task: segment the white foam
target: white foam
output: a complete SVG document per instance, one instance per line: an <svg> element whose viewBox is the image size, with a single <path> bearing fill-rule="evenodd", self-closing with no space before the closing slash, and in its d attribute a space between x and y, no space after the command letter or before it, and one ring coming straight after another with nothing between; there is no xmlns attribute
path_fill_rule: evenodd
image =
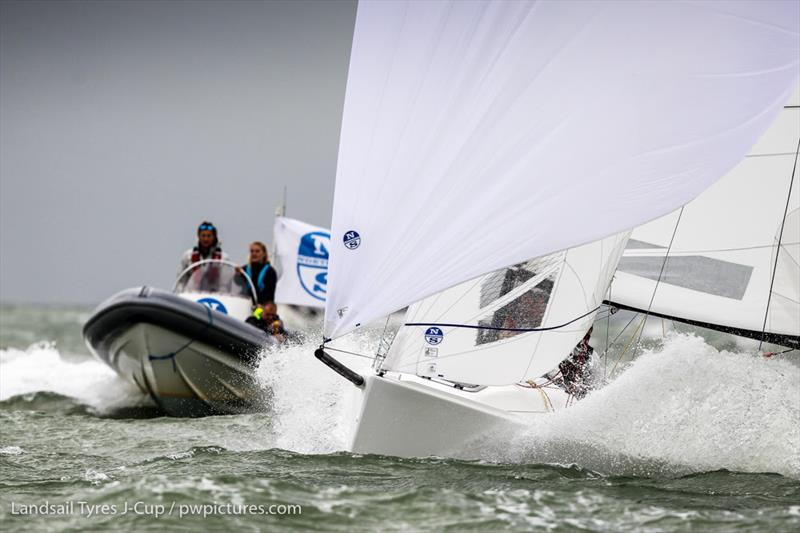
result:
<svg viewBox="0 0 800 533"><path fill-rule="evenodd" d="M787 360L765 359L746 353L720 352L694 335L669 333L661 347L643 354L614 381L567 410L545 416L528 426L509 428L509 432L490 435L458 456L504 462L527 463L553 462L577 465L607 473L684 473L728 469L741 472L773 472L800 478L800 368ZM272 428L268 439L273 446L303 453L327 453L345 450L353 428L356 397L353 386L313 358L313 341L268 355L259 369L260 376L274 391ZM376 333L337 341L339 348L367 354L374 350ZM331 352L357 371L367 373L369 361Z"/></svg>
<svg viewBox="0 0 800 533"><path fill-rule="evenodd" d="M345 450L353 427L353 413L357 390L348 382L317 360L313 354L319 340L310 340L300 345L288 346L266 355L259 368L258 373L264 384L273 390L272 406L274 446L302 453L329 453ZM375 345L376 333L367 332L360 335L352 335L334 343L337 348L363 354L369 354L370 347ZM331 351L356 372L367 372L371 361Z"/></svg>
<svg viewBox="0 0 800 533"><path fill-rule="evenodd" d="M108 409L139 404L144 397L135 386L124 381L111 369L99 361L88 359L77 362L64 360L53 342L41 342L32 345L24 350L12 348L0 350L0 401L19 395L45 391L52 392L77 399L82 403L98 409Z"/></svg>
<svg viewBox="0 0 800 533"><path fill-rule="evenodd" d="M5 446L0 448L0 455L20 455L26 452L24 449L18 446Z"/></svg>
<svg viewBox="0 0 800 533"><path fill-rule="evenodd" d="M614 472L632 469L682 472L694 472L726 469L742 472L773 472L800 478L800 368L786 360L768 360L746 353L719 352L698 337L673 333L668 335L661 348L645 353L613 382L567 410L550 415L511 437L511 445L494 458L521 462L558 461Z"/></svg>

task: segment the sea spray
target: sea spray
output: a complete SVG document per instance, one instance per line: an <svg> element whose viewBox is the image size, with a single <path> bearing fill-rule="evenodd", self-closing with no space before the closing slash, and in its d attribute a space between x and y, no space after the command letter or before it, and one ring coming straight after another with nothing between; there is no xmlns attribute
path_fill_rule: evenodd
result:
<svg viewBox="0 0 800 533"><path fill-rule="evenodd" d="M43 341L32 344L26 349L9 348L0 350L0 401L4 401L12 397L39 392L51 392L73 398L86 405L102 411L149 403L148 399L133 385L120 378L111 368L87 355L83 357L72 356L67 361L56 347L55 343Z"/></svg>
<svg viewBox="0 0 800 533"><path fill-rule="evenodd" d="M273 419L276 447L303 453L328 453L345 450L352 432L360 397L360 391L315 358L313 352L318 346L321 335L309 334L302 343L289 345L263 355L258 374L264 385L273 391L270 414ZM360 333L348 336L333 343L336 348L367 356L377 343L381 331L368 329ZM330 351L357 372L369 372L371 359Z"/></svg>
<svg viewBox="0 0 800 533"><path fill-rule="evenodd" d="M503 438L509 440L501 447L484 439L481 443L488 459L507 462L575 464L610 474L680 474L725 469L742 472L771 472L800 478L800 367L786 360L766 360L753 354L718 351L695 335L668 334L661 348L645 352L612 382L569 409L545 416L526 426L509 428Z"/></svg>
<svg viewBox="0 0 800 533"><path fill-rule="evenodd" d="M457 452L455 457L509 463L549 463L572 464L609 474L674 475L722 469L746 472L772 472L800 478L800 396L796 385L800 380L800 367L787 360L766 360L747 353L719 351L697 336L672 332L657 347L645 352L607 384L570 408L488 435L476 435L476 440ZM329 453L347 449L360 401L360 391L312 357L317 343L312 340L265 355L258 374L273 390L272 429L274 446L302 453ZM336 345L340 349L367 355L374 349L379 330L341 338ZM368 360L331 351L358 372L370 372Z"/></svg>
<svg viewBox="0 0 800 533"><path fill-rule="evenodd" d="M722 469L743 472L773 472L800 478L800 368L788 358L765 359L746 353L719 351L693 335L670 333L659 347L645 352L606 385L568 409L489 435L476 435L476 440L456 454L460 458L509 463L548 463L573 464L608 474L673 475ZM150 422L152 434L172 443L169 432L181 436L166 448L169 453L181 453L199 446L215 446L240 451L279 448L299 453L324 454L347 450L360 402L360 391L312 357L320 336L312 333L301 344L289 345L264 354L257 373L263 384L273 390L272 400L261 414L193 420L169 419ZM86 357L79 363L65 361L52 343L37 343L26 349L0 349L0 401L46 391L70 397L101 414L117 407L150 401L101 362ZM382 330L378 328L347 336L334 342L334 347L368 356L373 353ZM334 351L330 352L360 373L369 373L370 360Z"/></svg>

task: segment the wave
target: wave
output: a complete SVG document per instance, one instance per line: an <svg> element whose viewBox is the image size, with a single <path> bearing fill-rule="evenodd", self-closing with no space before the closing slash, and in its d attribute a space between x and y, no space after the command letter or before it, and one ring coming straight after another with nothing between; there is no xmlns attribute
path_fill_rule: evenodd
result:
<svg viewBox="0 0 800 533"><path fill-rule="evenodd" d="M52 393L75 400L100 412L105 413L128 407L146 405L150 402L136 387L120 378L116 373L101 362L84 357L80 358L69 355L63 358L52 342L38 342L25 349L7 348L0 351L0 400L5 406L8 399L16 398L15 403L35 400L37 404L55 401L50 396L32 396L26 401L25 396L37 393Z"/></svg>
<svg viewBox="0 0 800 533"><path fill-rule="evenodd" d="M517 425L480 438L455 456L495 463L572 465L608 475L681 475L722 470L753 473L770 472L800 479L800 368L788 359L764 359L744 352L717 350L701 338L688 334L670 333L659 346L647 350L613 380L567 410L543 416L530 425ZM359 401L359 391L313 357L316 339L265 354L256 374L273 393L267 413L193 420L165 419L166 425L192 432L198 445L207 443L237 450L283 449L302 454L333 454L347 449ZM149 404L150 400L99 361L66 362L52 344L40 343L23 350L13 349L0 350L0 408L38 410L69 414L81 412L81 406L90 406L89 414L117 413L123 417L142 417L127 409ZM376 329L336 340L338 349L369 355L382 331ZM341 360L359 372L369 372L370 360L341 354Z"/></svg>

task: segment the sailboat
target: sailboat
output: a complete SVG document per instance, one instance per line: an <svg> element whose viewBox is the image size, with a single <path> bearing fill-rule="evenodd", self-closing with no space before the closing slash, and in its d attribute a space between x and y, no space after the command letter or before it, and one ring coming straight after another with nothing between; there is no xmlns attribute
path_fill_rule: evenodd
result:
<svg viewBox="0 0 800 533"><path fill-rule="evenodd" d="M797 125L795 106L784 107L796 89L800 62L798 5L776 2L628 3L624 2L516 3L510 2L361 2L357 13L343 119L332 224L324 339L315 356L356 385L358 397L351 451L405 456L454 455L465 443L510 424L522 424L570 404L571 397L545 377L586 333L604 303L757 334L769 342L797 342L797 257L792 222L798 197L785 171L759 180L770 211L739 244L728 244L718 235L741 224L713 225L731 191L754 186L750 170L732 170L733 178L714 183L751 153L743 165L767 171L796 168L797 148L785 152L783 133L763 136L778 114ZM378 347L372 372L358 373L335 358L338 338L408 305L406 320L396 337ZM699 291L693 265L712 261L709 274L723 285L732 265L751 269L735 294L709 289L691 302L691 312L680 306L685 291ZM649 250L644 266L635 254ZM697 227L710 227L714 230L701 237ZM800 138L790 123L787 137ZM749 294L766 286L763 298ZM696 197L709 187L710 200ZM765 327L753 326L755 314ZM775 209L777 197L787 207Z"/></svg>
<svg viewBox="0 0 800 533"><path fill-rule="evenodd" d="M800 138L800 91L796 91L775 122L740 164L696 199L673 213L635 229L620 260L607 298L610 305L692 325L791 348L800 348L800 181L797 161Z"/></svg>

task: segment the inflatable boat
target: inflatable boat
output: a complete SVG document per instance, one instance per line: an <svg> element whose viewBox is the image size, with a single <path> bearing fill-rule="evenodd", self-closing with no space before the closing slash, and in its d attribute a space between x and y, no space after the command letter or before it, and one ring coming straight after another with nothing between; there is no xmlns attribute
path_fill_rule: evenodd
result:
<svg viewBox="0 0 800 533"><path fill-rule="evenodd" d="M155 401L167 415L189 417L222 414L235 414L267 410L271 393L259 381L255 373L261 354L278 344L275 338L260 329L245 322L255 302L255 291L251 280L235 264L218 260L205 260L192 265L180 274L172 292L146 287L125 290L113 296L98 307L84 326L83 336L91 351L124 378L135 384Z"/></svg>

